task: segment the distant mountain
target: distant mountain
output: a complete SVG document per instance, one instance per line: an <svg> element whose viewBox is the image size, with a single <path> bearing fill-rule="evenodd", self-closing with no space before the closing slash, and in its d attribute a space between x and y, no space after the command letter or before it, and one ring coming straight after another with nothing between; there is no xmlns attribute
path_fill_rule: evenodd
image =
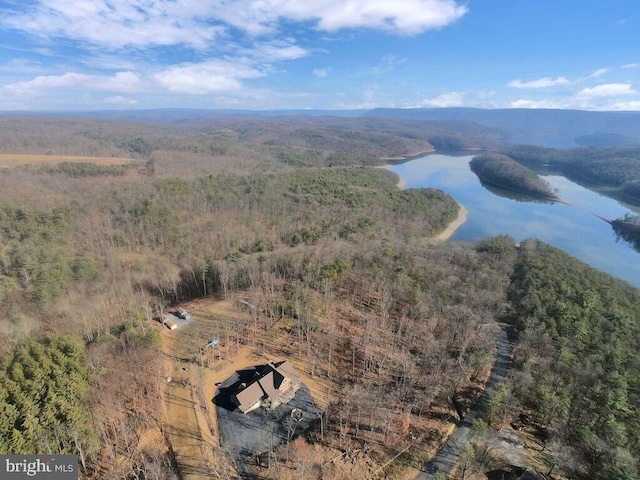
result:
<svg viewBox="0 0 640 480"><path fill-rule="evenodd" d="M614 133L599 133L597 134L585 135L577 137L574 140L577 145L588 147L622 147L635 143L626 136Z"/></svg>
<svg viewBox="0 0 640 480"><path fill-rule="evenodd" d="M108 120L123 120L185 126L198 128L207 127L225 128L236 121L255 126L274 122L288 128L297 127L352 128L368 131L380 132L428 141L438 150L457 148L491 148L501 142L559 148L567 148L579 146L614 147L640 146L640 112L603 112L572 110L532 109L481 109L471 108L399 109L381 108L370 110L271 110L266 111L189 109L169 108L165 109L71 112L21 113L26 116L90 117Z"/></svg>
<svg viewBox="0 0 640 480"><path fill-rule="evenodd" d="M640 145L640 112L603 112L572 110L532 109L485 109L463 108L415 109L389 109L381 108L368 111L366 115L389 118L438 121L451 120L472 122L487 127L496 129L502 133L502 140L507 142L529 144L552 147L565 147L578 146L576 139L587 145L599 146ZM609 145L607 141L615 142L615 145Z"/></svg>
<svg viewBox="0 0 640 480"><path fill-rule="evenodd" d="M174 124L192 123L196 122L222 118L239 117L243 118L250 117L258 118L265 117L307 116L314 117L322 116L343 117L358 117L364 113L360 110L270 110L266 111L256 110L210 109L164 108L162 109L120 110L113 110L78 112L69 112L68 115L76 116L81 115L102 118ZM63 112L58 112L57 115L67 115Z"/></svg>
<svg viewBox="0 0 640 480"><path fill-rule="evenodd" d="M482 127L491 133L491 139L507 142L564 148L579 146L623 146L640 145L640 112L604 112L573 110L530 109L425 108L403 109L378 108L371 110L270 110L266 111L185 109L117 110L82 113L94 117L175 124L196 124L223 118L281 118L289 117L363 119L381 118L410 121L415 123L428 122L445 130L465 134Z"/></svg>

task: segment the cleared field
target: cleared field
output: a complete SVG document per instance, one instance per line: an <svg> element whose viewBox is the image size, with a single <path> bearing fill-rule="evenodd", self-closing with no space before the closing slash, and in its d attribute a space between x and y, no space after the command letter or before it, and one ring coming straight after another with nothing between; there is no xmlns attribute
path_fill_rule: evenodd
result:
<svg viewBox="0 0 640 480"><path fill-rule="evenodd" d="M226 460L219 447L218 428L215 406L212 401L217 389L216 383L224 380L237 370L266 360L249 345L244 345L239 336L232 339L222 338L222 334L232 325L250 322L250 314L234 308L232 301L219 301L208 299L181 305L193 315L193 321L173 332L163 328L161 335L164 358L164 376L173 378L170 383L163 382L164 414L165 432L180 468L181 478L188 480L204 480L212 477L213 472L224 472ZM201 354L201 347L220 335L221 343L206 354Z"/></svg>
<svg viewBox="0 0 640 480"><path fill-rule="evenodd" d="M261 328L254 330L254 316L248 311L237 306L234 300L201 299L182 305L193 317L193 321L174 331L161 328L161 343L164 356L164 378L171 377L171 383L161 382L161 389L163 398L165 433L175 455L183 480L201 480L212 477L213 472L225 472L226 452L219 444L219 429L215 406L212 401L216 393L218 383L228 379L237 370L258 364L286 359L292 362L318 405L324 409L326 403L328 384L308 375L311 368L308 362L279 353L278 339L286 336L286 326L279 322L267 330ZM202 347L217 337L221 342L213 349L208 349L203 352Z"/></svg>
<svg viewBox="0 0 640 480"><path fill-rule="evenodd" d="M108 157L77 156L67 155L52 155L30 154L0 154L0 168L8 168L25 165L55 165L62 162L87 163L91 163L101 165L124 165L132 162L135 160L130 158Z"/></svg>

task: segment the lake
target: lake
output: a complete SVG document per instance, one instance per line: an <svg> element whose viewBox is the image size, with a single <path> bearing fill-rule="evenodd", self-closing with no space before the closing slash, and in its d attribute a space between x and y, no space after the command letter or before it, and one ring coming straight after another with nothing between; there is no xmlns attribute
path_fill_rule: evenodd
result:
<svg viewBox="0 0 640 480"><path fill-rule="evenodd" d="M617 242L611 226L600 218L614 219L634 211L617 201L582 187L561 176L556 175L542 176L569 205L557 203L547 203L511 192L484 186L470 169L468 164L474 155L458 156L431 154L426 156L390 167L404 182L406 188L431 187L445 191L466 207L468 214L467 221L452 235L451 240L470 241L502 234L509 235L518 241L533 237L555 246L596 268L640 287L640 254L624 241Z"/></svg>

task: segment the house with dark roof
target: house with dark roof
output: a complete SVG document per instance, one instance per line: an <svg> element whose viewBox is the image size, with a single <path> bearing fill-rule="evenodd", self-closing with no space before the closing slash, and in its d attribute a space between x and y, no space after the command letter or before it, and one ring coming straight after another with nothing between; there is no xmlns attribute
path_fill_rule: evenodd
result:
<svg viewBox="0 0 640 480"><path fill-rule="evenodd" d="M252 367L247 370L242 371L242 381L238 383L237 391L230 397L241 412L247 413L262 406L271 410L281 404L286 403L293 398L301 383L300 378L291 364L287 361L282 361Z"/></svg>

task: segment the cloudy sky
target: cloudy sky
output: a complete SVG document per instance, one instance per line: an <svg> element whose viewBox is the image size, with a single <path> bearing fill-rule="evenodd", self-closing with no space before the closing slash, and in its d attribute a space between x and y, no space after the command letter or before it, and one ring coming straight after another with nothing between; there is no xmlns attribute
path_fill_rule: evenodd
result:
<svg viewBox="0 0 640 480"><path fill-rule="evenodd" d="M640 110L640 0L130 0L0 0L0 110L89 110L173 107L251 109L359 109L378 107L434 107L463 106L493 108L570 108L600 110Z"/></svg>

